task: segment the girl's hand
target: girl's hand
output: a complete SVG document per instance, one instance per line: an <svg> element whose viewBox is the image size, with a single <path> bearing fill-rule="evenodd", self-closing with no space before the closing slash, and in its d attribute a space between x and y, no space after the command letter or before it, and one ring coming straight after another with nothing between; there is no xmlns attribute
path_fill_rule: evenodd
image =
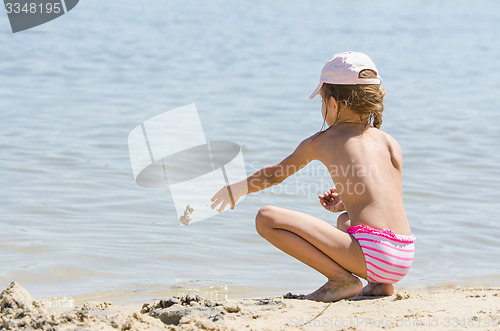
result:
<svg viewBox="0 0 500 331"><path fill-rule="evenodd" d="M247 194L246 185L243 190L243 186L242 182L239 182L231 184L227 184L220 189L211 199L212 203L211 208L212 210L220 204L220 206L217 210L220 214L228 204L231 206L231 209L234 209L236 203L239 199L243 195Z"/></svg>
<svg viewBox="0 0 500 331"><path fill-rule="evenodd" d="M324 195L319 195L318 197L322 206L326 209L332 212L338 212L345 211L344 205L343 205L342 201L341 201L336 188L333 188L328 191L323 194Z"/></svg>

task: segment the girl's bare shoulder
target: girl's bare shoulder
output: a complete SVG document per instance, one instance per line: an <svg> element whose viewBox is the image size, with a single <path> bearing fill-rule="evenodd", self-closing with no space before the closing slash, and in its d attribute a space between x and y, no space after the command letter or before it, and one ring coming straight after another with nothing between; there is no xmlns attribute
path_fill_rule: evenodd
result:
<svg viewBox="0 0 500 331"><path fill-rule="evenodd" d="M383 137L387 146L389 152L391 156L391 160L395 168L400 169L402 168L402 150L400 145L395 138L394 138L389 134L388 133L381 130L378 130Z"/></svg>

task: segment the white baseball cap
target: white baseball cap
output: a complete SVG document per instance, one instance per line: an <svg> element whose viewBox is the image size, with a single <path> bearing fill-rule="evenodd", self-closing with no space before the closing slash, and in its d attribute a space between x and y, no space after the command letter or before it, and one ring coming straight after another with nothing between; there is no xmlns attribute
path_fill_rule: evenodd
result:
<svg viewBox="0 0 500 331"><path fill-rule="evenodd" d="M311 95L310 100L318 94L324 83L333 84L349 85L364 84L381 84L382 80L374 63L366 54L359 52L354 52L350 51L336 54L331 58L323 68L320 79L320 83ZM377 76L371 79L367 78L359 78L359 73L364 69L369 69L375 72Z"/></svg>

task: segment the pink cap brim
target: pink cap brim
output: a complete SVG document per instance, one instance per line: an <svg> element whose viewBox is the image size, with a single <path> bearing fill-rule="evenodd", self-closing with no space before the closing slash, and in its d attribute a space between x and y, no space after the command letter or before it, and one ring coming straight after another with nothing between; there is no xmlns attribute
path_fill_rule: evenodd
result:
<svg viewBox="0 0 500 331"><path fill-rule="evenodd" d="M318 94L322 87L323 83L324 82L320 82L316 89L313 92L310 96L309 98L312 99Z"/></svg>

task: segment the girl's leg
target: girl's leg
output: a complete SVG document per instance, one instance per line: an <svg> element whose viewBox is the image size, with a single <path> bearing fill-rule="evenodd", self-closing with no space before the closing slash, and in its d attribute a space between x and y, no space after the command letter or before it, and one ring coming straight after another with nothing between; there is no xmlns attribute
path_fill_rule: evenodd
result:
<svg viewBox="0 0 500 331"><path fill-rule="evenodd" d="M362 289L362 282L351 273L353 273L361 277L366 277L366 266L364 256L358 243L355 239L346 233L339 230L325 221L303 213L273 206L264 206L259 211L256 217L256 228L258 233L278 248L318 271L328 278L327 283L316 291L308 295L306 299L329 302L358 295Z"/></svg>
<svg viewBox="0 0 500 331"><path fill-rule="evenodd" d="M379 296L392 295L394 292L394 288L392 284L387 284L375 283L367 281L369 282L362 290L360 294L363 296ZM337 220L337 228L342 231L346 233L347 228L351 225L348 213L346 212L340 215Z"/></svg>

